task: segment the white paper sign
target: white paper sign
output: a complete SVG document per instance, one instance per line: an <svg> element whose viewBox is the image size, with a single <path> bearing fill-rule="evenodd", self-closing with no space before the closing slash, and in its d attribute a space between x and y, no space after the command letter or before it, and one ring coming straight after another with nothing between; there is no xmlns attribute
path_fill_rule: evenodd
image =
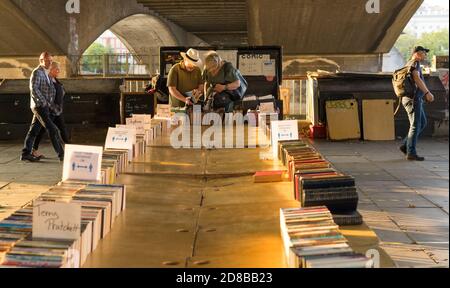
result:
<svg viewBox="0 0 450 288"><path fill-rule="evenodd" d="M136 129L132 128L109 128L108 131L105 143L105 148L108 149L132 149L133 147L133 143L135 143L136 139Z"/></svg>
<svg viewBox="0 0 450 288"><path fill-rule="evenodd" d="M132 117L135 121L140 122L144 122L142 123L147 124L151 123L152 117L151 115L147 114L133 114Z"/></svg>
<svg viewBox="0 0 450 288"><path fill-rule="evenodd" d="M143 119L131 118L126 118L126 125L133 126L136 128L136 134L145 134L145 123Z"/></svg>
<svg viewBox="0 0 450 288"><path fill-rule="evenodd" d="M239 60L239 69L243 76L258 76L262 75L262 66L261 64L263 60L261 60L263 59L242 57L244 55L242 55Z"/></svg>
<svg viewBox="0 0 450 288"><path fill-rule="evenodd" d="M233 67L236 67L237 69L237 55L238 51L236 50L217 50L216 52L219 54L222 59L228 62L232 63Z"/></svg>
<svg viewBox="0 0 450 288"><path fill-rule="evenodd" d="M271 140L274 157L276 160L278 156L278 141L295 140L299 140L298 125L298 120L286 120L282 121L271 121Z"/></svg>
<svg viewBox="0 0 450 288"><path fill-rule="evenodd" d="M44 201L35 201L33 205L32 236L34 238L54 239L71 240L77 240L81 234L81 205L74 203L63 203Z"/></svg>
<svg viewBox="0 0 450 288"><path fill-rule="evenodd" d="M242 54L239 58L239 69L243 76L271 76L264 74L272 70L269 64L267 69L264 64L269 62L272 63L270 59L270 55L266 54ZM275 63L275 59L274 61L273 63Z"/></svg>
<svg viewBox="0 0 450 288"><path fill-rule="evenodd" d="M171 116L171 110L170 105L160 104L158 104L157 107L157 113L155 118L161 117L170 118Z"/></svg>
<svg viewBox="0 0 450 288"><path fill-rule="evenodd" d="M134 136L132 139L134 145L136 142L136 138L137 132L136 127L132 125L128 125L116 124L116 128L127 129L127 130L131 130L131 135L135 135Z"/></svg>
<svg viewBox="0 0 450 288"><path fill-rule="evenodd" d="M275 61L273 58L272 60L268 59L270 60L266 60L261 64L263 65L262 72L264 76L275 76L276 74L276 70Z"/></svg>
<svg viewBox="0 0 450 288"><path fill-rule="evenodd" d="M171 69L173 65L169 63L167 64L166 65L165 72L166 76L169 74L170 70Z"/></svg>
<svg viewBox="0 0 450 288"><path fill-rule="evenodd" d="M68 145L68 143L65 147L64 163L63 168L63 175L62 180L76 180L97 181L101 181L101 166L103 147L99 146Z"/></svg>

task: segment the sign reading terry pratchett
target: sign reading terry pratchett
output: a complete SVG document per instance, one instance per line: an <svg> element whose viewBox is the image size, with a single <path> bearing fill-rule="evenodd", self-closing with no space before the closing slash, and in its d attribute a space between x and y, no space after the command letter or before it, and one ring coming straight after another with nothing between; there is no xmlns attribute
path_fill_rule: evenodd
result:
<svg viewBox="0 0 450 288"><path fill-rule="evenodd" d="M298 120L285 120L283 121L271 121L271 132L272 148L275 160L278 156L278 141L295 140L299 140L298 125Z"/></svg>
<svg viewBox="0 0 450 288"><path fill-rule="evenodd" d="M101 181L101 166L103 147L99 146L68 145L66 145L65 148L64 164L63 169L63 176L62 180L76 180L97 181Z"/></svg>
<svg viewBox="0 0 450 288"><path fill-rule="evenodd" d="M81 207L79 204L71 203L63 203L44 201L34 201L33 206L32 238L56 239L69 240L75 240L79 238L81 233Z"/></svg>

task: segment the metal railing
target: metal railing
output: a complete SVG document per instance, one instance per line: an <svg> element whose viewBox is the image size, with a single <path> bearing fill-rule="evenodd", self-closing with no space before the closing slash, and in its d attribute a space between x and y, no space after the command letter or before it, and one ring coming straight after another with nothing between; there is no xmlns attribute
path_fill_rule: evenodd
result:
<svg viewBox="0 0 450 288"><path fill-rule="evenodd" d="M82 76L100 76L104 77L117 76L130 76L137 75L135 76L149 75L153 74L158 69L159 57L158 55L135 55L126 53L128 54L116 54L94 55L82 55L78 64L78 74Z"/></svg>

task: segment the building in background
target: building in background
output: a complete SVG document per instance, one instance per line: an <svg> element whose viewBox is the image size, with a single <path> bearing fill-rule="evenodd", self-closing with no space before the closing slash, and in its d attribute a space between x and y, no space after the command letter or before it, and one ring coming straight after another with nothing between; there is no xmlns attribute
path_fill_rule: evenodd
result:
<svg viewBox="0 0 450 288"><path fill-rule="evenodd" d="M81 75L100 75L107 76L130 75L150 75L147 65L143 64L142 58L146 55L134 55L119 38L114 33L107 29L85 52L80 60L80 71Z"/></svg>
<svg viewBox="0 0 450 288"><path fill-rule="evenodd" d="M443 6L439 5L433 5L437 2L429 2L425 1L423 5L419 9L406 27L405 31L419 38L423 34L442 30L443 29L449 29L449 9Z"/></svg>
<svg viewBox="0 0 450 288"><path fill-rule="evenodd" d="M383 55L383 59L382 72L393 72L398 69L405 66L406 65L406 61L401 53L397 48L393 47L390 52Z"/></svg>
<svg viewBox="0 0 450 288"><path fill-rule="evenodd" d="M129 50L122 41L113 33L109 30L107 30L94 42L100 44L108 48L111 48L114 54L126 54L131 52Z"/></svg>

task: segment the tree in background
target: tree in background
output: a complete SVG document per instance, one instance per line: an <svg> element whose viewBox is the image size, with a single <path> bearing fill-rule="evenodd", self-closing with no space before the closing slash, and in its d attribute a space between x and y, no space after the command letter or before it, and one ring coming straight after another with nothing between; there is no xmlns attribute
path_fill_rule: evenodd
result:
<svg viewBox="0 0 450 288"><path fill-rule="evenodd" d="M84 72L99 73L103 73L103 55L113 54L114 52L111 47L106 47L99 43L94 43L84 52L82 60L82 71Z"/></svg>
<svg viewBox="0 0 450 288"><path fill-rule="evenodd" d="M411 53L414 46L419 45L423 46L431 50L428 54L428 64L430 64L434 56L444 56L449 54L449 29L444 29L439 31L428 33L424 33L421 37L417 38L408 31L404 31L406 32L400 36L395 45L395 46L402 54L406 61L409 61L411 57Z"/></svg>
<svg viewBox="0 0 450 288"><path fill-rule="evenodd" d="M429 56L429 60L431 61L434 55L439 56L444 56L449 54L449 29L445 29L440 31L430 33L426 33L422 35L423 36L419 39L419 43L424 43L423 47L424 46L430 49Z"/></svg>

